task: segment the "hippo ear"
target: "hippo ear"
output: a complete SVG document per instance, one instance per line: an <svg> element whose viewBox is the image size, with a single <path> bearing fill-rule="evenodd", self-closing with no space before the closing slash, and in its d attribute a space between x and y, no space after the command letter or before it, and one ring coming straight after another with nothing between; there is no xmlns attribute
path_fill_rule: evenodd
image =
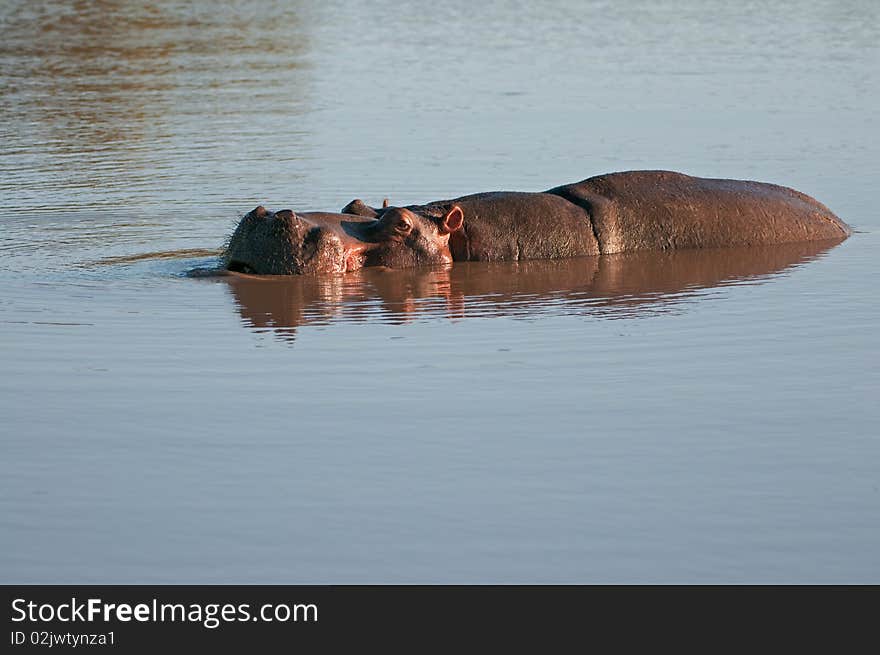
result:
<svg viewBox="0 0 880 655"><path fill-rule="evenodd" d="M359 199L354 199L342 209L341 213L355 215L372 218L376 218L378 214L376 210L368 206Z"/></svg>
<svg viewBox="0 0 880 655"><path fill-rule="evenodd" d="M447 211L443 218L441 228L441 232L448 233L454 232L462 228L464 220L463 210L459 206L455 205Z"/></svg>

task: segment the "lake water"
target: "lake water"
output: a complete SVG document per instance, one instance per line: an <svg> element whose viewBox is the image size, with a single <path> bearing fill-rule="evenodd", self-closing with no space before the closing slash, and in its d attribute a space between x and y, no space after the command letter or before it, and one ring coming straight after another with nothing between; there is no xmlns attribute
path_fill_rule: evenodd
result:
<svg viewBox="0 0 880 655"><path fill-rule="evenodd" d="M635 582L880 582L880 398L877 268L880 234L876 197L880 172L880 5L873 1L729 2L295 2L7 2L0 6L0 524L0 581L44 583ZM354 274L316 279L190 278L187 270L210 265L240 214L256 207L337 210L354 197L405 205L489 190L541 190L605 171L662 167L704 176L756 179L793 186L822 200L857 231L843 244L697 252Z"/></svg>

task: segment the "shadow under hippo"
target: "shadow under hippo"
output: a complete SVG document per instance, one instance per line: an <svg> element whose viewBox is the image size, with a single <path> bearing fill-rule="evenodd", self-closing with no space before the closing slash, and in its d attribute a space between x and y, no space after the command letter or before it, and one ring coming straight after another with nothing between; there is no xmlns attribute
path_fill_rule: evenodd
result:
<svg viewBox="0 0 880 655"><path fill-rule="evenodd" d="M262 274L345 272L371 266L398 268L463 261L516 261L569 258L631 252L758 246L786 243L841 240L852 234L849 227L817 200L790 188L760 182L700 178L667 171L632 171L603 175L537 193L519 192L488 192L420 205L374 208L354 199L339 214L270 212L260 206L242 219L225 252L224 263L229 270Z"/></svg>
<svg viewBox="0 0 880 655"><path fill-rule="evenodd" d="M267 330L286 340L293 340L299 326L383 321L394 324L435 318L454 319L479 316L530 317L544 313L610 317L649 315L695 300L711 289L727 285L763 282L822 256L836 244L817 241L754 247L629 253L569 260L477 263L393 271L367 268L346 276L264 276L233 273L215 279L227 285L244 325L258 331Z"/></svg>

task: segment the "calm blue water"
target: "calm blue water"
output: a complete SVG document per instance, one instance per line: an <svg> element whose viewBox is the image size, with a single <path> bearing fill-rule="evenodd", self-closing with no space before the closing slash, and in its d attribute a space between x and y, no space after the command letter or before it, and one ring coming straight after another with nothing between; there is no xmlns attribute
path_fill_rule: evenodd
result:
<svg viewBox="0 0 880 655"><path fill-rule="evenodd" d="M880 582L880 433L876 268L880 229L877 209L880 9L870 1L748 3L696 2L408 3L163 2L147 9L137 2L4 2L0 8L0 513L1 582ZM278 281L186 278L187 269L210 265L238 216L256 206L337 210L354 197L405 204L495 189L540 190L607 171L665 167L699 175L763 180L792 186L819 198L858 231L844 244L503 265L471 264L439 269Z"/></svg>

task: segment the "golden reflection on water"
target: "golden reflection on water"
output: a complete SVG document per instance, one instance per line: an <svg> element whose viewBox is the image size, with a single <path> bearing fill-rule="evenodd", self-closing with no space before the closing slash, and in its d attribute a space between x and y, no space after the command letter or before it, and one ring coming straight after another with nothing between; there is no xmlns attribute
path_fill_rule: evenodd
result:
<svg viewBox="0 0 880 655"><path fill-rule="evenodd" d="M401 270L395 271L368 269L339 276L256 276L233 274L221 278L229 287L244 326L260 331L272 331L283 339L294 340L298 327L343 322L356 323L377 321L399 324L423 319L483 317L535 318L544 315L589 315L618 318L665 312L714 288L734 284L763 282L819 257L832 248L836 242L812 242L746 249L695 250L611 255L567 260L502 263L458 263L449 267Z"/></svg>
<svg viewBox="0 0 880 655"><path fill-rule="evenodd" d="M0 136L5 148L0 153L0 192L9 191L6 209L49 210L54 206L93 208L136 201L146 205L158 197L205 202L205 194L192 194L204 181L197 169L215 167L218 159L235 160L227 151L238 151L245 161L263 158L269 145L247 148L249 135L259 133L258 108L270 108L291 118L301 113L306 95L303 57L308 47L298 3L146 3L114 0L76 1L51 0L44 2L13 1L0 7L2 82ZM301 147L296 134L286 134L283 141L294 157Z"/></svg>

